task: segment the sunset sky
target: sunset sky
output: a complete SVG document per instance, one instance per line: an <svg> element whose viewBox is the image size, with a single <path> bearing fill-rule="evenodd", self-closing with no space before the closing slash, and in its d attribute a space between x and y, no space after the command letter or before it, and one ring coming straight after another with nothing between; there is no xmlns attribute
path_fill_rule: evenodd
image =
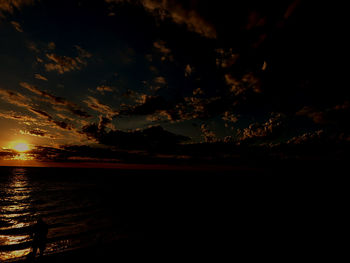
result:
<svg viewBox="0 0 350 263"><path fill-rule="evenodd" d="M344 88L345 71L334 59L342 56L334 41L337 33L334 26L316 6L307 1L298 0L282 1L243 1L107 0L103 1L47 0L0 0L0 166L20 163L42 165L46 162L70 163L172 163L216 163L234 164L236 160L270 156L274 158L300 157L343 158L349 144L349 92Z"/></svg>

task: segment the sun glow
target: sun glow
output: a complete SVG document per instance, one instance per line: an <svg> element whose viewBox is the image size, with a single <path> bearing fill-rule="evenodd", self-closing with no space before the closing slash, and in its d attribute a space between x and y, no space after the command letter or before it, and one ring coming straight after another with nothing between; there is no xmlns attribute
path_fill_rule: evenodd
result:
<svg viewBox="0 0 350 263"><path fill-rule="evenodd" d="M14 143L12 148L18 152L26 152L30 150L30 149L29 145L25 142L16 142Z"/></svg>

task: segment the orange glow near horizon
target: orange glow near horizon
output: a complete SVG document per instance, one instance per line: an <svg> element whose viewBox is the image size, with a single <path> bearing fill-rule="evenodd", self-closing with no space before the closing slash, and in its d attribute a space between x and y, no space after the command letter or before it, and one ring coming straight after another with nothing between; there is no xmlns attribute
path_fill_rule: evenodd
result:
<svg viewBox="0 0 350 263"><path fill-rule="evenodd" d="M9 142L8 147L4 147L1 149L7 150L11 150L17 153L13 155L6 158L6 156L4 159L0 160L0 166L7 162L14 163L12 162L18 163L21 167L22 162L25 162L34 160L34 156L30 153L28 152L30 151L32 147L31 146L27 141L23 140L18 140Z"/></svg>
<svg viewBox="0 0 350 263"><path fill-rule="evenodd" d="M16 160L23 161L33 160L34 158L28 154L21 152L19 154L12 158L12 160Z"/></svg>

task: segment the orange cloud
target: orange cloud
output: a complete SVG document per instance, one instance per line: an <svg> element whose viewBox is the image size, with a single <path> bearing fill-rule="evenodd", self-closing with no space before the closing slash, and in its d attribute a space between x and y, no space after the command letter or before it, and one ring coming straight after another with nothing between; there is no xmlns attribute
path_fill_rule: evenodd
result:
<svg viewBox="0 0 350 263"><path fill-rule="evenodd" d="M15 29L19 32L23 32L23 30L21 26L18 22L14 21L11 21L11 23Z"/></svg>
<svg viewBox="0 0 350 263"><path fill-rule="evenodd" d="M12 14L15 10L19 10L23 7L22 6L34 4L35 1L33 0L1 0L0 3L0 18L2 15L3 17L5 13L9 13Z"/></svg>
<svg viewBox="0 0 350 263"><path fill-rule="evenodd" d="M60 56L56 54L52 53L50 54L46 54L46 57L52 62L45 64L45 67L46 71L56 71L60 74L65 74L63 73L68 72L76 70L80 70L82 67L87 65L86 59L91 57L93 55L88 52L79 46L74 46L77 50L79 55L76 57Z"/></svg>
<svg viewBox="0 0 350 263"><path fill-rule="evenodd" d="M104 0L108 3L119 3L124 2L135 3L139 3L143 6L145 10L162 19L170 18L174 23L186 26L188 30L199 34L205 37L210 38L216 38L217 36L216 30L214 26L203 18L194 8L185 8L182 4L177 1L173 0L165 0L161 1L157 0L142 0L138 1L122 0ZM191 1L191 5L189 4L188 6L195 5L197 1Z"/></svg>

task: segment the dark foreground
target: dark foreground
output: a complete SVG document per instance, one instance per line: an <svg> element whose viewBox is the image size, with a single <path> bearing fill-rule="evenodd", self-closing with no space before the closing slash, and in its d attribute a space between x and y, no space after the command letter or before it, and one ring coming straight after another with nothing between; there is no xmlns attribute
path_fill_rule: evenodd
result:
<svg viewBox="0 0 350 263"><path fill-rule="evenodd" d="M135 218L129 223L134 225L133 229L138 229L138 234L133 238L122 239L98 245L45 256L35 262L98 262L175 261L224 260L242 260L246 261L266 259L276 261L294 260L335 259L342 247L338 234L344 233L346 189L345 180L347 166L339 163L324 163L318 162L311 165L281 165L272 168L261 170L259 174L243 174L237 177L226 173L219 177L209 174L196 175L185 183L181 180L163 181L160 177L146 192L133 189L134 193L140 192L143 196L133 195L137 199L129 201L130 209L136 209Z"/></svg>

